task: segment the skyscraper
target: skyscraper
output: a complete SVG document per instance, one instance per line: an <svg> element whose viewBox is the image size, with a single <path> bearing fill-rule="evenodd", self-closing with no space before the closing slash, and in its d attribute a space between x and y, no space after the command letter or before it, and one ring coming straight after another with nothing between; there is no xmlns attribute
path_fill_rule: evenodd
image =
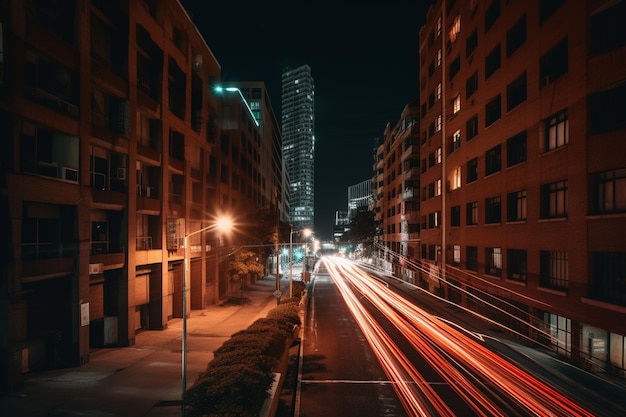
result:
<svg viewBox="0 0 626 417"><path fill-rule="evenodd" d="M314 126L314 83L309 65L304 65L297 68L286 70L282 75L282 121L283 155L290 183L290 215L294 230L300 230L304 228L314 228L314 149L315 145Z"/></svg>

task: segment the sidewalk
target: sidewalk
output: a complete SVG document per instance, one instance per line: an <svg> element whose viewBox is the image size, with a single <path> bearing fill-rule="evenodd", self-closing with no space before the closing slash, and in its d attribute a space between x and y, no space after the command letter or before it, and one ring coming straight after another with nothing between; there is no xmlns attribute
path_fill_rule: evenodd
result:
<svg viewBox="0 0 626 417"><path fill-rule="evenodd" d="M182 371L182 318L169 321L166 330L148 330L137 334L135 345L130 347L97 349L91 352L90 361L84 366L46 371L34 372L26 380L23 389L16 393L0 397L0 416L38 417L42 416L71 417L172 417L181 415ZM193 310L187 319L187 388L191 386L213 357L213 351L222 345L233 333L246 328L257 319L266 316L267 312L276 306L276 298L272 295L276 288L275 276L268 276L246 287L243 292L244 302L240 304L230 303L209 306L203 310ZM289 278L283 278L279 284L284 296L289 294ZM300 276L293 271L295 279Z"/></svg>

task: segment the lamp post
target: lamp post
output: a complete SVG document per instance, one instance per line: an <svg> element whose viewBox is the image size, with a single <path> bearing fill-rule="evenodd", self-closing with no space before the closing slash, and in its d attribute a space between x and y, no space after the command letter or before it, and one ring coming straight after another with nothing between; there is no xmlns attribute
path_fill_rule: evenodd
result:
<svg viewBox="0 0 626 417"><path fill-rule="evenodd" d="M189 263L189 237L211 229L217 229L223 231L228 231L232 226L232 220L227 217L218 217L214 223L210 225L185 235L183 239L184 243L184 265L183 269L182 308L182 382L181 405L182 416L185 417L185 407L183 398L186 391L186 381L187 377L186 366L187 340L187 286ZM215 271L219 272L219 264ZM219 262L216 255L216 263ZM217 275L215 279L219 279Z"/></svg>
<svg viewBox="0 0 626 417"><path fill-rule="evenodd" d="M293 225L290 225L290 231L289 252L289 298L293 297Z"/></svg>

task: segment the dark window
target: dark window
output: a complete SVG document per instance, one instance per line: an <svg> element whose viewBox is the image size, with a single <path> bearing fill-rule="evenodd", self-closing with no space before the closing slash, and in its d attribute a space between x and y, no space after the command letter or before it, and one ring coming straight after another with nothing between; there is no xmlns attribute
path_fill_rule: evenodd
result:
<svg viewBox="0 0 626 417"><path fill-rule="evenodd" d="M435 60L433 60L429 65L428 73L429 77L433 75L435 70Z"/></svg>
<svg viewBox="0 0 626 417"><path fill-rule="evenodd" d="M466 124L467 141L469 141L478 135L478 115L475 115L467 121Z"/></svg>
<svg viewBox="0 0 626 417"><path fill-rule="evenodd" d="M511 56L526 40L526 15L524 14L514 25L507 33L506 42L506 54L507 58Z"/></svg>
<svg viewBox="0 0 626 417"><path fill-rule="evenodd" d="M526 282L527 278L527 254L526 250L514 249L507 249L507 277L508 279L522 282Z"/></svg>
<svg viewBox="0 0 626 417"><path fill-rule="evenodd" d="M507 221L509 222L522 221L526 220L527 204L527 193L526 189L521 191L513 192L507 194Z"/></svg>
<svg viewBox="0 0 626 417"><path fill-rule="evenodd" d="M527 89L526 72L519 77L507 86L507 111L509 111L525 101L526 101L527 97Z"/></svg>
<svg viewBox="0 0 626 417"><path fill-rule="evenodd" d="M541 185L541 218L550 218L567 217L567 196L568 184L567 180Z"/></svg>
<svg viewBox="0 0 626 417"><path fill-rule="evenodd" d="M478 45L478 40L477 29L475 29L468 37L466 40L466 57L469 57L476 48Z"/></svg>
<svg viewBox="0 0 626 417"><path fill-rule="evenodd" d="M440 219L440 212L436 211L438 212L429 213L428 216L428 228L430 229L439 227Z"/></svg>
<svg viewBox="0 0 626 417"><path fill-rule="evenodd" d="M540 19L540 23L545 22L566 0L540 0L539 9Z"/></svg>
<svg viewBox="0 0 626 417"><path fill-rule="evenodd" d="M626 252L594 252L592 255L593 268L591 290L591 296L595 299L623 306L626 306L626 291L624 288L624 277L626 277Z"/></svg>
<svg viewBox="0 0 626 417"><path fill-rule="evenodd" d="M540 284L542 287L560 290L566 290L568 287L568 258L566 252L550 251L540 251Z"/></svg>
<svg viewBox="0 0 626 417"><path fill-rule="evenodd" d="M626 212L626 168L611 170L597 173L593 176L594 198L594 214L619 213Z"/></svg>
<svg viewBox="0 0 626 417"><path fill-rule="evenodd" d="M491 4L487 9L485 13L485 32L487 32L493 25L496 21L500 15L500 0L494 0Z"/></svg>
<svg viewBox="0 0 626 417"><path fill-rule="evenodd" d="M459 56L457 56L452 62L449 67L449 78L451 81L454 77L460 70L461 61Z"/></svg>
<svg viewBox="0 0 626 417"><path fill-rule="evenodd" d="M485 201L485 224L501 223L501 199L500 195L495 197L487 198Z"/></svg>
<svg viewBox="0 0 626 417"><path fill-rule="evenodd" d="M497 145L486 152L485 157L485 176L501 171L501 145Z"/></svg>
<svg viewBox="0 0 626 417"><path fill-rule="evenodd" d="M527 138L526 131L523 131L512 137L507 140L507 168L512 166L526 161L527 157Z"/></svg>
<svg viewBox="0 0 626 417"><path fill-rule="evenodd" d="M540 89L542 89L553 82L568 71L568 38L566 37L556 45L540 58Z"/></svg>
<svg viewBox="0 0 626 417"><path fill-rule="evenodd" d="M467 247L466 248L466 267L468 270L477 271L478 269L478 251L477 247L473 246L469 246Z"/></svg>
<svg viewBox="0 0 626 417"><path fill-rule="evenodd" d="M456 206L451 207L451 226L460 226L461 220L461 206L458 205Z"/></svg>
<svg viewBox="0 0 626 417"><path fill-rule="evenodd" d="M429 96L429 97L428 103L429 109L433 107L435 103L435 91L433 90Z"/></svg>
<svg viewBox="0 0 626 417"><path fill-rule="evenodd" d="M568 122L568 109L564 109L546 119L544 122L544 129L545 143L544 150L547 152L558 148L568 144L569 129Z"/></svg>
<svg viewBox="0 0 626 417"><path fill-rule="evenodd" d="M611 89L594 93L589 96L588 103L590 127L590 133L595 134L604 133L618 130L626 127L626 117L623 116L626 114L626 83Z"/></svg>
<svg viewBox="0 0 626 417"><path fill-rule="evenodd" d="M501 118L501 96L499 95L486 104L485 111L485 127L489 126Z"/></svg>
<svg viewBox="0 0 626 417"><path fill-rule="evenodd" d="M502 249L498 247L489 247L485 249L485 273L494 276L501 277L502 271Z"/></svg>
<svg viewBox="0 0 626 417"><path fill-rule="evenodd" d="M478 203L479 202L475 201L474 202L470 202L466 204L466 225L477 225L478 223Z"/></svg>
<svg viewBox="0 0 626 417"><path fill-rule="evenodd" d="M478 178L478 161L477 157L467 161L467 183L475 182Z"/></svg>
<svg viewBox="0 0 626 417"><path fill-rule="evenodd" d="M626 12L626 2L621 1L602 11L591 16L590 29L590 54L593 55L604 53L613 49L626 45L626 31L622 26Z"/></svg>
<svg viewBox="0 0 626 417"><path fill-rule="evenodd" d="M478 73L476 72L466 80L466 99L470 97L478 88Z"/></svg>
<svg viewBox="0 0 626 417"><path fill-rule="evenodd" d="M501 58L500 43L485 57L485 80L486 80L501 67Z"/></svg>

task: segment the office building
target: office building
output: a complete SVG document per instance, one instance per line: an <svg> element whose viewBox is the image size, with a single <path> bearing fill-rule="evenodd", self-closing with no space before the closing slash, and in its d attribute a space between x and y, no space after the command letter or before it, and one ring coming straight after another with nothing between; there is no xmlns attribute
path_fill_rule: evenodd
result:
<svg viewBox="0 0 626 417"><path fill-rule="evenodd" d="M19 384L25 373L47 366L80 365L89 361L91 347L134 345L135 334L144 329L164 329L172 318L182 317L185 296L187 309L198 309L227 295L233 284L220 270L222 238L214 229L200 233L222 213L250 214L277 211L275 188L284 176L275 171L281 165L277 139L266 140L239 92L215 93L220 80L220 65L178 1L107 2L87 1L38 2L0 1L0 125L5 136L1 142L0 199L2 275L0 334L2 386ZM187 248L190 267L185 286L183 268ZM187 235L189 248L182 247Z"/></svg>
<svg viewBox="0 0 626 417"><path fill-rule="evenodd" d="M364 207L368 209L373 200L372 193L372 180L371 178L348 187L348 218L352 218L356 213L358 209Z"/></svg>
<svg viewBox="0 0 626 417"><path fill-rule="evenodd" d="M299 67L285 71L282 75L282 123L283 155L290 184L290 215L294 230L301 230L305 228L314 229L314 179L315 163L314 84L309 65L304 65Z"/></svg>
<svg viewBox="0 0 626 417"><path fill-rule="evenodd" d="M561 0L519 1L467 1L437 0L429 10L425 26L420 29L421 205L420 257L425 265L417 283L511 327L524 339L550 346L554 351L590 368L623 374L626 362L626 239L626 156L625 149L626 37L620 29L626 12L626 2Z"/></svg>

